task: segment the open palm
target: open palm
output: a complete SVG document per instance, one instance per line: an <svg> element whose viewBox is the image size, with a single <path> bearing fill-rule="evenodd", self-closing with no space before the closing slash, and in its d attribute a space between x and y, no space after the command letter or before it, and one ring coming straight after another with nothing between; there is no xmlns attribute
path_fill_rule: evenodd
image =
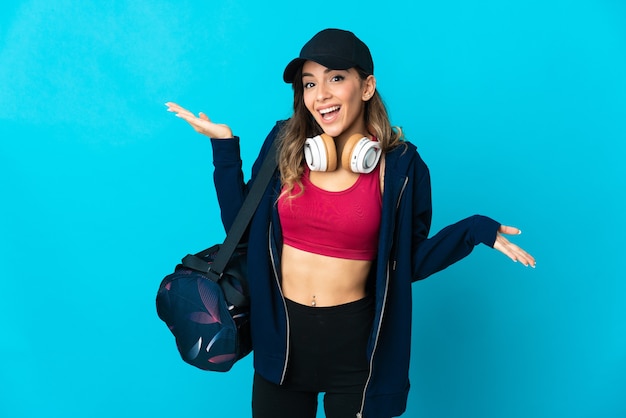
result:
<svg viewBox="0 0 626 418"><path fill-rule="evenodd" d="M217 124L211 121L207 115L201 112L197 116L190 111L173 102L168 102L165 104L167 107L169 112L175 113L176 116L188 122L194 130L211 138L217 138L224 139L233 137L232 131L229 126L222 124Z"/></svg>

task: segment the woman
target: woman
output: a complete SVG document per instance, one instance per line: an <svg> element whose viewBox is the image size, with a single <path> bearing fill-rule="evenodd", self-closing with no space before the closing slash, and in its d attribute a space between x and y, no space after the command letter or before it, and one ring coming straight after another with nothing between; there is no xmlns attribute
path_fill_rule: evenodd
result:
<svg viewBox="0 0 626 418"><path fill-rule="evenodd" d="M402 415L406 407L411 330L411 283L443 269L469 254L481 242L528 266L535 266L535 259L503 236L520 232L479 214L461 221L428 238L431 220L431 197L429 172L413 144L402 139L401 130L392 128L384 105L376 87L373 62L368 47L351 32L328 28L315 35L286 67L283 77L294 89L294 112L290 120L278 122L265 141L251 174L253 180L272 141L279 141L279 169L258 207L248 232L248 268L256 273L250 277L252 335L254 351L253 417L316 417L317 395L323 391L326 417L389 417ZM238 139L227 125L213 123L203 112L197 116L172 102L167 109L186 121L197 131L211 138L214 156L216 188L225 230L229 229L249 187L243 181Z"/></svg>

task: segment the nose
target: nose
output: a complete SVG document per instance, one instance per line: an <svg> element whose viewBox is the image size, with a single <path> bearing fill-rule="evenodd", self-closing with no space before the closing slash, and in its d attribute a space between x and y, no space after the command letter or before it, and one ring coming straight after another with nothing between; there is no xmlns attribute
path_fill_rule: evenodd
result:
<svg viewBox="0 0 626 418"><path fill-rule="evenodd" d="M321 102L327 99L331 96L330 91L328 87L325 82L323 82L318 84L317 89L317 100Z"/></svg>

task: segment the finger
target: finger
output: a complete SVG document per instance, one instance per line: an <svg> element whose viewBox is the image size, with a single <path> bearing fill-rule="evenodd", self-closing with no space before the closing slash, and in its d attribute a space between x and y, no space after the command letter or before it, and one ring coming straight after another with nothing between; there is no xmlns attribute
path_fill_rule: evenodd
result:
<svg viewBox="0 0 626 418"><path fill-rule="evenodd" d="M190 115L195 117L192 112L182 107L181 106L171 102L166 103L166 105L168 107L168 111L173 113Z"/></svg>
<svg viewBox="0 0 626 418"><path fill-rule="evenodd" d="M508 240L498 233L496 240L494 243L493 248L501 252L508 257L513 261L517 262L517 260L515 256L509 248L508 246L509 242Z"/></svg>
<svg viewBox="0 0 626 418"><path fill-rule="evenodd" d="M520 262L526 266L529 266L535 268L536 266L536 262L534 257L524 250L518 246L514 245L513 251L515 255Z"/></svg>
<svg viewBox="0 0 626 418"><path fill-rule="evenodd" d="M503 234L510 235L516 235L521 234L521 230L515 227L511 226L501 225L498 231Z"/></svg>
<svg viewBox="0 0 626 418"><path fill-rule="evenodd" d="M180 117L191 123L191 121L199 119L193 113L185 109L181 108L180 109L176 109L172 111L175 113L175 116Z"/></svg>
<svg viewBox="0 0 626 418"><path fill-rule="evenodd" d="M206 114L202 112L200 112L199 115L200 118L206 121L210 121L210 120Z"/></svg>
<svg viewBox="0 0 626 418"><path fill-rule="evenodd" d="M190 123L192 123L197 119L194 115L189 112L186 112L182 111L180 112L175 112L175 116L185 120L186 121Z"/></svg>
<svg viewBox="0 0 626 418"><path fill-rule="evenodd" d="M506 238L499 234L498 234L495 242L493 248L501 252L515 262L519 262L526 266L536 267L536 263L535 259L531 255L521 248L507 240Z"/></svg>
<svg viewBox="0 0 626 418"><path fill-rule="evenodd" d="M532 257L526 252L518 246L514 244L510 243L507 247L508 251L512 254L516 261L518 261L525 265L529 265L532 259Z"/></svg>
<svg viewBox="0 0 626 418"><path fill-rule="evenodd" d="M202 132L202 124L207 122L205 122L191 114L187 112L179 112L181 113L176 113L175 116L184 120L195 130L198 132Z"/></svg>
<svg viewBox="0 0 626 418"><path fill-rule="evenodd" d="M182 107L175 103L171 102L166 102L165 105L168 109L168 111L175 111L181 109L182 109Z"/></svg>

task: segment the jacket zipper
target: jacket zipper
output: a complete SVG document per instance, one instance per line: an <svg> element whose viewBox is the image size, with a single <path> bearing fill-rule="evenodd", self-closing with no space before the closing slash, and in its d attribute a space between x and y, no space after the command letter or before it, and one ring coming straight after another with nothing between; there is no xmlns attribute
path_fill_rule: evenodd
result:
<svg viewBox="0 0 626 418"><path fill-rule="evenodd" d="M387 295L389 278L389 264L387 264L384 299L383 297L383 306L378 325L374 346L372 353L370 357L369 366L369 373L363 392L362 397L362 401L360 411L356 413L356 418L362 418L365 401L365 397L366 391L371 379L373 366L373 362L374 356L378 343L380 332L380 328L382 324Z"/></svg>
<svg viewBox="0 0 626 418"><path fill-rule="evenodd" d="M284 307L286 322L286 329L287 333L286 338L286 351L285 360L281 377L279 384L282 385L284 382L286 375L288 362L290 351L290 332L289 315L287 309L285 300L280 283L278 274L276 268L275 258L272 246L272 222L270 222L268 234L268 245L272 267L274 273L274 277L279 290Z"/></svg>
<svg viewBox="0 0 626 418"><path fill-rule="evenodd" d="M373 367L373 362L378 343L385 309L388 290L388 286L390 277L389 270L389 262L387 262L386 269L385 288L382 309L378 324L374 346L369 363L369 374L363 391L360 411L356 413L356 418L362 418L365 401L366 393L368 387L371 379ZM405 177L405 179L397 200L396 209L398 209L402 197L408 182L408 177ZM396 260L393 260L393 270L395 270L396 264Z"/></svg>

